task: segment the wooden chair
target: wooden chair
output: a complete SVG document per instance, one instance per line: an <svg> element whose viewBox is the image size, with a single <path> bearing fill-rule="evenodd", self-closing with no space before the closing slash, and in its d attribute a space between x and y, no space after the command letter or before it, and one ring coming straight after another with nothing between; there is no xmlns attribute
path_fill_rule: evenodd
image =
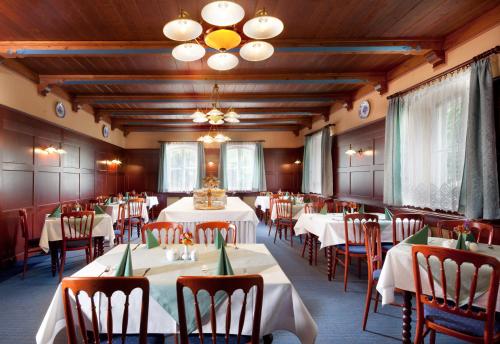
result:
<svg viewBox="0 0 500 344"><path fill-rule="evenodd" d="M500 271L500 263L497 258L468 251L449 249L436 246L420 245L413 245L412 250L413 273L416 293L417 323L415 337L415 343L423 343L424 331L424 326L430 334L430 342L434 344L436 331L472 343L491 343L500 341L500 336L496 330L500 328L499 324L495 322L495 317ZM479 309L473 306L479 275L479 270L482 266L491 268L489 285L485 295L487 295L487 302L486 309ZM460 289L470 282L470 289L463 307L459 303ZM461 279L465 265L474 266L474 272L470 280ZM439 267L440 271L433 272L440 276L437 280L433 273L429 260L431 256L435 262L434 269ZM431 295L425 295L423 291L423 285L429 286ZM437 295L435 286L438 282L441 287L443 294ZM452 275L450 268L456 269L456 274ZM427 270L426 275L421 274L421 270ZM454 286L455 292L451 291L449 286ZM448 273L444 273L446 263ZM461 283L455 283L451 277L456 281L461 281Z"/></svg>
<svg viewBox="0 0 500 344"><path fill-rule="evenodd" d="M61 281L62 279L67 251L85 250L87 265L92 259L92 233L94 221L94 211L82 211L78 212L63 213L61 216L61 236L62 240L61 247L60 269L59 271Z"/></svg>
<svg viewBox="0 0 500 344"><path fill-rule="evenodd" d="M117 222L116 222L114 231L115 235L115 239L117 244L123 244L124 242L125 231L127 231L128 239L127 243L131 241L130 240L131 233L126 224L126 205L124 204L120 204L118 209L118 213Z"/></svg>
<svg viewBox="0 0 500 344"><path fill-rule="evenodd" d="M207 232L210 232L211 241L212 245L214 243L215 233L216 230L220 230L223 235L225 230L224 239L226 243L236 244L237 240L237 229L235 225L229 222L223 221L212 221L210 222L204 222L196 224L195 231L195 242L199 244L201 243L200 239L200 235L202 235L204 240L204 244L208 244ZM230 240L230 235L232 235L232 240Z"/></svg>
<svg viewBox="0 0 500 344"><path fill-rule="evenodd" d="M99 201L96 199L90 199L87 204L86 209L88 211L94 211L94 207L97 205L99 205Z"/></svg>
<svg viewBox="0 0 500 344"><path fill-rule="evenodd" d="M68 213L72 212L75 204L73 203L65 203L61 204L61 212L64 213Z"/></svg>
<svg viewBox="0 0 500 344"><path fill-rule="evenodd" d="M133 226L137 227L137 234L140 238L140 230L143 224L142 213L143 208L144 204L144 199L140 198L132 198L127 201L127 208L126 212L127 220L126 220L128 227L130 234Z"/></svg>
<svg viewBox="0 0 500 344"><path fill-rule="evenodd" d="M287 238L288 229L290 231L290 238L292 248L293 246L293 241L294 231L293 227L295 222L293 219L293 206L292 201L280 199L276 201L275 205L277 217L276 220L276 229L274 241L275 242L279 232L280 240L282 237L282 232L284 229L285 235L285 241Z"/></svg>
<svg viewBox="0 0 500 344"><path fill-rule="evenodd" d="M358 273L360 276L361 270L361 260L365 260L367 256L365 245L364 232L362 226L362 221L369 221L378 222L378 216L369 214L357 214L347 214L344 216L345 244L336 245L334 248L332 246L328 247L329 252L328 257L328 268L329 272L328 276L329 280L334 280L337 263L344 265L344 292L347 288L348 276L348 271L351 257L359 259L358 262ZM340 259L339 255L344 256L344 262ZM332 269L332 260L333 262L333 272Z"/></svg>
<svg viewBox="0 0 500 344"><path fill-rule="evenodd" d="M490 245L493 243L494 227L490 224L474 221L468 222L468 226L475 239L477 243L484 243ZM457 227L466 225L467 220L444 220L437 223L437 235L440 237L445 238L443 229L448 231L448 238L452 238L456 239L458 237L454 231Z"/></svg>
<svg viewBox="0 0 500 344"><path fill-rule="evenodd" d="M378 222L371 221L363 223L363 227L365 239L365 247L367 256L368 276L368 282L362 326L363 331L365 331L372 297L373 289L379 279L383 262L383 255L381 243L381 237L380 226ZM374 309L375 313L377 310L379 299L379 294L376 290Z"/></svg>
<svg viewBox="0 0 500 344"><path fill-rule="evenodd" d="M303 245L301 256L304 257L307 247L311 247L311 251L314 250L314 261L316 266L317 264L318 247L319 243L316 236L308 232L305 236L305 239ZM305 204L304 209L304 213L308 214L315 213L319 213L323 207L325 203L321 201L314 202ZM311 256L309 259L311 263L312 261ZM313 253L310 251L310 255Z"/></svg>
<svg viewBox="0 0 500 344"><path fill-rule="evenodd" d="M165 231L164 242L166 244L176 244L180 243L180 234L183 233L183 225L173 222L153 222L155 223L150 223L143 225L141 229L141 233L142 243L145 244L146 242L146 232L148 229L152 231L156 229L158 232L158 240L161 245L162 242L162 236L161 234L163 230ZM171 240L169 240L169 233L172 233Z"/></svg>
<svg viewBox="0 0 500 344"><path fill-rule="evenodd" d="M263 278L259 275L240 275L238 276L182 276L177 279L177 296L179 320L180 338L180 344L189 344L189 336L187 332L186 312L186 308L184 297L184 288L189 288L194 295L195 318L198 332L199 342L214 343L224 342L228 343L230 337L236 337L236 341L230 342L259 344L260 340L260 327L263 297ZM216 332L216 308L213 300L215 295L219 291L224 291L227 295L227 302L225 328L224 334L218 336ZM204 334L202 328L203 326L197 297L199 290L205 290L211 297L210 312L211 334ZM241 309L239 313L239 324L236 335L230 335L232 298L234 292L240 290L244 293ZM242 329L245 321L247 302L247 296L253 287L255 290L253 303L248 306L253 307L252 328L252 336L247 338L242 338ZM191 303L187 307L194 307Z"/></svg>
<svg viewBox="0 0 500 344"><path fill-rule="evenodd" d="M266 210L266 216L268 220L269 226L268 236L272 235L271 234L272 226L274 221L273 221L272 217L272 213L275 206L275 204L279 199L279 195L275 194L270 197L270 208Z"/></svg>
<svg viewBox="0 0 500 344"><path fill-rule="evenodd" d="M149 283L147 278L141 277L71 277L62 279L62 292L68 344L104 342L108 343L117 342L125 343L132 337L138 337L137 343L148 344L147 331L149 304ZM129 310L129 296L136 288L141 290L139 335L127 336L128 318L130 313L137 313L135 309ZM121 334L113 334L113 316L111 298L114 292L121 292L126 295L123 310ZM94 304L94 294L101 294L102 304L107 304L106 316L101 315L102 307ZM82 310L81 304L87 304L90 299L88 310L92 316L85 315ZM99 333L102 327L100 319L106 319L106 333ZM77 331L74 318L76 313L77 325L82 341L77 340ZM117 305L113 309L119 309L123 308ZM91 326L87 329L89 322Z"/></svg>
<svg viewBox="0 0 500 344"><path fill-rule="evenodd" d="M338 201L338 200L334 202L335 213L343 213L345 209L348 213L349 213L353 211L355 212L359 212L359 207L360 207L357 203L345 201Z"/></svg>
<svg viewBox="0 0 500 344"><path fill-rule="evenodd" d="M401 241L414 234L423 228L424 224L424 215L416 213L401 213L393 215L392 221L392 226L393 244L384 244L383 247L385 249L390 249L392 246L397 244ZM399 241L398 238L398 219L400 224L399 237Z"/></svg>
<svg viewBox="0 0 500 344"><path fill-rule="evenodd" d="M35 238L30 236L27 214L26 209L19 209L19 216L21 232L22 236L24 240L24 246L23 244L24 250L23 255L24 259L23 264L23 271L22 278L24 279L27 268L28 259L31 255L36 254L43 252L39 245L40 238Z"/></svg>

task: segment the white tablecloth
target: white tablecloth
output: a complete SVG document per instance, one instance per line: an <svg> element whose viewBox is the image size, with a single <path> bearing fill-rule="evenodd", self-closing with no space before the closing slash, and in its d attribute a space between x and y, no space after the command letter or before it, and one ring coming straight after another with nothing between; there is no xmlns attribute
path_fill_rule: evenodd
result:
<svg viewBox="0 0 500 344"><path fill-rule="evenodd" d="M413 273L413 266L411 253L412 245L402 242L389 250L384 261L380 277L377 283L376 289L382 295L382 305L394 302L395 289L415 292ZM500 261L500 246L494 245L494 249L489 249L487 244L479 244L479 249L478 253L495 257ZM423 287L423 293L431 295L431 290L428 281L427 273L426 269L421 267L420 272L422 277ZM484 307L487 303L487 292L475 300L474 304L479 307ZM441 246L445 239L432 237L428 241L428 245ZM435 285L437 297L442 297L442 291L437 282ZM497 300L496 311L500 312L500 290Z"/></svg>
<svg viewBox="0 0 500 344"><path fill-rule="evenodd" d="M345 227L342 213L331 213L326 215L318 214L302 214L299 218L294 228L296 235L305 234L309 232L317 236L322 248L334 245L345 244ZM392 221L385 220L385 214L377 213L381 230L381 238L382 242L392 242ZM350 231L349 236L353 235Z"/></svg>
<svg viewBox="0 0 500 344"><path fill-rule="evenodd" d="M317 333L317 326L292 284L265 246L261 244L242 244L237 250L229 244L226 250L236 274L260 274L264 280L264 295L260 335L270 334L277 330L287 330L295 334L303 344L314 344ZM218 254L213 245L197 245L196 248L199 253L199 260L195 262L187 262L177 261L172 263L166 262L165 251L160 247L149 250L143 245L136 249L134 244L132 254L134 274L142 276L147 268L152 268L146 275L153 290L155 284L174 283L179 275L197 275L212 274L216 267ZM65 327L64 312L60 285L59 285L36 336L36 343L41 344L52 343L57 333ZM149 304L148 333L174 333L176 329L176 322L170 315L151 295ZM105 271L106 266L117 266L126 245L120 245L97 259L72 276L97 276ZM138 333L139 323L139 312L134 312L140 304L140 291L130 295L130 311L128 325L128 333ZM120 309L125 296L115 293L112 300L114 331L120 332L122 315ZM224 333L227 299L217 308L216 315L218 333ZM233 297L231 333L237 333L239 313L242 306L237 297ZM246 319L242 334L251 334L252 307L247 307ZM101 331L104 332L106 327L106 302L99 302L103 307L99 313L101 318ZM89 300L81 297L82 308L86 314L90 315ZM210 333L210 323L204 325L204 333ZM203 265L207 267L207 273L201 270ZM113 274L112 271L103 275ZM248 305L253 304L249 300Z"/></svg>
<svg viewBox="0 0 500 344"><path fill-rule="evenodd" d="M176 222L181 224L186 228L194 232L196 223L211 221L228 221L236 225L237 229L237 242L242 243L256 243L256 228L259 221L253 209L237 197L228 197L226 209L219 210L198 210L194 209L193 201L193 197L184 197L161 211L157 220L159 222Z"/></svg>
<svg viewBox="0 0 500 344"><path fill-rule="evenodd" d="M159 202L157 196L147 196L146 199L146 203L145 203L147 208L149 209L156 205L159 205Z"/></svg>
<svg viewBox="0 0 500 344"><path fill-rule="evenodd" d="M300 204L292 205L292 219L297 220L300 218L300 217L304 212L305 203ZM274 204L271 214L271 220L276 220L277 216L276 205Z"/></svg>
<svg viewBox="0 0 500 344"><path fill-rule="evenodd" d="M107 214L111 216L113 223L116 223L118 218L119 208L120 203L112 203L114 204L106 205L102 206L102 207L106 212ZM142 217L145 223L149 223L149 218L148 211L146 206L142 206ZM126 217L128 212L127 207L125 207L126 211Z"/></svg>
<svg viewBox="0 0 500 344"><path fill-rule="evenodd" d="M46 217L42 230L39 245L45 252L49 252L49 241L57 241L62 240L61 231L61 218L56 218ZM102 215L95 215L95 222L97 222L94 227L92 231L92 236L95 237L102 236L109 241L112 247L114 240L115 236L113 228L113 223L112 218L107 214Z"/></svg>
<svg viewBox="0 0 500 344"><path fill-rule="evenodd" d="M260 206L262 211L265 211L270 208L270 196L257 196L254 204L256 209L257 208Z"/></svg>

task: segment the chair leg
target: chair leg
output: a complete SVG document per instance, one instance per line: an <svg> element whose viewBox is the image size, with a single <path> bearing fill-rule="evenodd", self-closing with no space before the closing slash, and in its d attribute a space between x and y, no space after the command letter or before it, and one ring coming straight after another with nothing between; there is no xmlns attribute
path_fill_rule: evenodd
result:
<svg viewBox="0 0 500 344"><path fill-rule="evenodd" d="M290 228L290 235L291 247L293 247L293 238L294 234L293 232L293 228ZM286 232L288 232L288 227L286 227Z"/></svg>
<svg viewBox="0 0 500 344"><path fill-rule="evenodd" d="M27 269L28 253L28 252L25 248L24 255L23 268L22 279L24 279Z"/></svg>
<svg viewBox="0 0 500 344"><path fill-rule="evenodd" d="M374 309L374 313L377 313L379 300L380 294L379 295L378 291L376 291L375 300Z"/></svg>
<svg viewBox="0 0 500 344"><path fill-rule="evenodd" d="M332 260L333 262L333 270L331 275L331 279L332 281L335 277L336 269L338 263L337 252L336 248L332 247L330 248L333 252Z"/></svg>
<svg viewBox="0 0 500 344"><path fill-rule="evenodd" d="M274 243L276 243L277 235L278 235L279 227L277 223L275 227L276 228L275 230L275 234ZM281 239L281 234L280 237Z"/></svg>
<svg viewBox="0 0 500 344"><path fill-rule="evenodd" d="M358 258L358 278L361 278L361 260L362 262L361 258Z"/></svg>
<svg viewBox="0 0 500 344"><path fill-rule="evenodd" d="M436 336L436 332L435 330L431 330L430 333L430 338L429 336L430 344L435 344Z"/></svg>
<svg viewBox="0 0 500 344"><path fill-rule="evenodd" d="M365 332L367 320L371 302L373 285L373 280L368 280L368 284L367 289L365 301L365 307L363 317L363 323L362 328Z"/></svg>
<svg viewBox="0 0 500 344"><path fill-rule="evenodd" d="M301 254L302 257L304 257L306 249L308 244L309 238L309 233L306 233L305 236L304 243L303 241L303 246Z"/></svg>
<svg viewBox="0 0 500 344"><path fill-rule="evenodd" d="M350 261L349 256L346 252L345 256L345 260L344 277L344 290L346 293L347 287L348 277L349 263Z"/></svg>
<svg viewBox="0 0 500 344"><path fill-rule="evenodd" d="M62 250L61 255L60 261L59 276L59 282L63 281L62 280L64 268L65 262L66 254L65 250Z"/></svg>
<svg viewBox="0 0 500 344"><path fill-rule="evenodd" d="M423 330L424 324L422 320L421 322L419 318L418 317L415 331L415 338L414 343L421 344L419 343L423 343Z"/></svg>
<svg viewBox="0 0 500 344"><path fill-rule="evenodd" d="M318 240L316 236L314 239L314 249L315 253L314 260L314 264L317 265L318 255Z"/></svg>
<svg viewBox="0 0 500 344"><path fill-rule="evenodd" d="M271 235L273 220L271 219L269 219L269 229L268 236L269 236Z"/></svg>

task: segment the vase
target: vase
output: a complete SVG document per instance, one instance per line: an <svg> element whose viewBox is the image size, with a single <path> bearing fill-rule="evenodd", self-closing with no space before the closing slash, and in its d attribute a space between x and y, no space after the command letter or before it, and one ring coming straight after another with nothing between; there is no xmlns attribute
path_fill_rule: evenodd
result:
<svg viewBox="0 0 500 344"><path fill-rule="evenodd" d="M181 260L190 260L190 257L188 245L184 245L184 250L181 258L183 259Z"/></svg>

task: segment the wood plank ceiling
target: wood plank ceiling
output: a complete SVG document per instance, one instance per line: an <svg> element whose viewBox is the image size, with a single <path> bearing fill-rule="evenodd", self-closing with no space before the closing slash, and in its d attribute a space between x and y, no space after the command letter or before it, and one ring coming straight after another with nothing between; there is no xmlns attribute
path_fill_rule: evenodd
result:
<svg viewBox="0 0 500 344"><path fill-rule="evenodd" d="M6 66L34 73L42 95L60 88L71 97L74 109L91 105L97 119L110 117L113 128L120 127L127 133L133 131L161 131L206 130L207 125L191 123L188 116L198 108L210 107L210 92L215 82L220 85L222 107L232 107L242 115L241 123L224 125L223 130L290 130L295 132L311 125L314 116L328 117L330 107L335 101L351 107L354 92L365 85L371 85L382 94L386 91L386 73L411 58L436 65L443 62L443 38L498 5L500 0L403 0L343 1L333 0L235 0L245 8L245 22L262 6L285 23L285 29L281 35L268 41L275 46L275 53L270 59L260 62L242 61L235 69L225 72L212 71L206 64L209 53L199 61L188 63L175 60L170 53L176 43L163 36L162 29L165 23L175 18L181 7L199 20L201 8L210 0L107 0L56 0L34 1L5 0L0 3L0 56L9 61ZM236 28L241 32L241 22Z"/></svg>

